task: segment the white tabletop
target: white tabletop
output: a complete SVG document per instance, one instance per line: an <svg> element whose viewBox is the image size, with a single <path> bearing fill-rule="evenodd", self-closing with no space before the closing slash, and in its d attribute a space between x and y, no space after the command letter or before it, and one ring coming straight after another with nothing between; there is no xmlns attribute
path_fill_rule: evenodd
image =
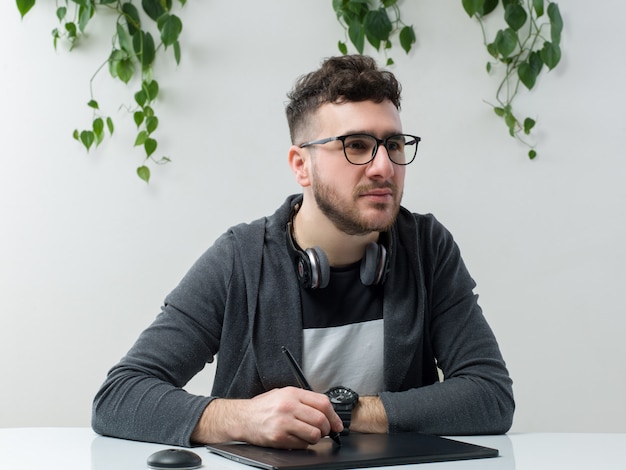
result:
<svg viewBox="0 0 626 470"><path fill-rule="evenodd" d="M597 470L626 470L626 433L606 434L531 433L500 436L486 436L454 437L454 439L494 448L500 450L500 458L385 467L406 470L488 470L492 469L523 470ZM0 469L55 470L132 470L145 469L148 456L155 452L172 446L129 441L99 436L88 428L0 428ZM244 470L253 468L221 458L210 453L203 446L192 450L202 457L204 469Z"/></svg>

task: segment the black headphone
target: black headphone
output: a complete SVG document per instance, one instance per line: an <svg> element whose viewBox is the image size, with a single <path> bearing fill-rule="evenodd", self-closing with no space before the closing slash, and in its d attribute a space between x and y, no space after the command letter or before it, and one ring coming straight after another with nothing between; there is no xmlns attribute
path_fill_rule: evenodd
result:
<svg viewBox="0 0 626 470"><path fill-rule="evenodd" d="M297 211L297 205L287 225L286 231L288 243L294 254L294 259L297 277L301 285L305 288L309 289L326 288L330 280L330 267L328 259L325 253L320 247L316 246L302 250L294 240L293 231L293 219ZM360 267L360 278L362 283L366 286L384 284L389 263L388 248L382 244L372 242L367 245ZM388 233L382 233L381 238L388 241Z"/></svg>

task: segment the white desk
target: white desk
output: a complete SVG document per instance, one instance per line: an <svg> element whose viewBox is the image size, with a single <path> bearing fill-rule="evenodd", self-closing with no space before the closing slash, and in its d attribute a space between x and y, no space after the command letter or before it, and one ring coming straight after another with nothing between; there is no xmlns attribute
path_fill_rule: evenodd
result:
<svg viewBox="0 0 626 470"><path fill-rule="evenodd" d="M500 454L498 458L389 467L378 467L399 470L556 470L626 470L626 433L614 434L534 434L512 434L504 436L488 436L454 437L455 439L499 449ZM146 459L152 453L172 446L128 441L97 436L90 428L0 428L0 469L53 470L137 470L146 469ZM232 462L210 453L205 448L192 449L203 458L203 469L244 470L253 468Z"/></svg>

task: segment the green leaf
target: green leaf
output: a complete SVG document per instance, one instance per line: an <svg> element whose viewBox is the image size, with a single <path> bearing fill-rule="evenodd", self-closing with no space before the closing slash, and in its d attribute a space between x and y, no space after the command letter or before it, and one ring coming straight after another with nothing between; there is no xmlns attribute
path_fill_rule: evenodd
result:
<svg viewBox="0 0 626 470"><path fill-rule="evenodd" d="M120 61L127 58L127 54L121 50L114 49L111 53L108 60L109 68L110 75L114 78L118 78L118 73L117 69Z"/></svg>
<svg viewBox="0 0 626 470"><path fill-rule="evenodd" d="M76 24L72 22L69 22L65 23L65 28L67 33L70 40L75 39L77 36L77 31Z"/></svg>
<svg viewBox="0 0 626 470"><path fill-rule="evenodd" d="M481 16L485 16L492 12L498 5L498 0L485 0L482 7L478 10L478 14Z"/></svg>
<svg viewBox="0 0 626 470"><path fill-rule="evenodd" d="M563 28L563 22L558 5L555 3L550 3L547 10L550 21L551 29L551 36L552 42L558 46L560 43L561 35Z"/></svg>
<svg viewBox="0 0 626 470"><path fill-rule="evenodd" d="M153 62L155 57L155 45L154 40L150 32L141 31L133 36L133 48L140 59L142 66L145 68L149 67Z"/></svg>
<svg viewBox="0 0 626 470"><path fill-rule="evenodd" d="M143 130L139 132L136 138L134 145L136 146L143 145L146 141L148 137L147 131Z"/></svg>
<svg viewBox="0 0 626 470"><path fill-rule="evenodd" d="M486 49L487 47L487 50L491 56L497 59L499 56L497 45L494 41L493 43L487 44Z"/></svg>
<svg viewBox="0 0 626 470"><path fill-rule="evenodd" d="M144 148L146 152L146 155L149 157L153 154L156 149L158 144L156 140L152 138L147 138L145 142L144 143Z"/></svg>
<svg viewBox="0 0 626 470"><path fill-rule="evenodd" d="M146 13L152 20L157 21L159 17L165 13L165 10L159 0L142 0L142 8Z"/></svg>
<svg viewBox="0 0 626 470"><path fill-rule="evenodd" d="M529 160L530 158L532 160L536 158L537 154L537 152L533 149L532 149L528 152Z"/></svg>
<svg viewBox="0 0 626 470"><path fill-rule="evenodd" d="M412 46L416 41L416 36L414 31L413 26L406 26L401 29L399 34L399 38L401 46L405 51L408 54Z"/></svg>
<svg viewBox="0 0 626 470"><path fill-rule="evenodd" d="M175 60L177 64L180 64L181 58L181 49L180 44L177 40L173 45L174 54Z"/></svg>
<svg viewBox="0 0 626 470"><path fill-rule="evenodd" d="M494 107L494 111L497 116L502 117L505 115L505 109L500 107Z"/></svg>
<svg viewBox="0 0 626 470"><path fill-rule="evenodd" d="M541 55L539 51L533 51L529 56L528 61L532 68L536 70L537 70L537 74L540 72L543 66L543 62L541 58Z"/></svg>
<svg viewBox="0 0 626 470"><path fill-rule="evenodd" d="M22 18L26 15L35 4L35 0L16 0L16 2L17 6Z"/></svg>
<svg viewBox="0 0 626 470"><path fill-rule="evenodd" d="M84 32L88 23L93 16L95 11L91 3L86 3L79 7L79 19L78 23L80 31Z"/></svg>
<svg viewBox="0 0 626 470"><path fill-rule="evenodd" d="M94 134L96 138L96 146L97 146L103 141L104 137L104 121L102 118L98 118L94 120L92 125Z"/></svg>
<svg viewBox="0 0 626 470"><path fill-rule="evenodd" d="M361 23L363 23L365 16L370 9L369 6L369 0L349 0L343 3L343 7L341 12L347 24L357 19Z"/></svg>
<svg viewBox="0 0 626 470"><path fill-rule="evenodd" d="M470 17L474 16L482 7L484 2L484 0L462 0L462 5L465 10Z"/></svg>
<svg viewBox="0 0 626 470"><path fill-rule="evenodd" d="M59 21L63 21L63 20L65 17L67 12L67 8L62 6L62 7L57 8L56 13L56 15Z"/></svg>
<svg viewBox="0 0 626 470"><path fill-rule="evenodd" d="M117 75L124 83L128 83L134 74L135 70L135 66L131 58L127 58L120 60L117 64L116 71Z"/></svg>
<svg viewBox="0 0 626 470"><path fill-rule="evenodd" d="M148 133L149 134L153 133L157 128L159 123L159 119L155 116L151 116L146 119L146 129Z"/></svg>
<svg viewBox="0 0 626 470"><path fill-rule="evenodd" d="M53 42L53 44L55 51L57 47L58 40L60 37L60 35L57 27L52 30Z"/></svg>
<svg viewBox="0 0 626 470"><path fill-rule="evenodd" d="M142 89L145 90L149 102L155 100L158 95L159 91L159 86L157 81L156 80L152 80L150 81L144 81L142 84Z"/></svg>
<svg viewBox="0 0 626 470"><path fill-rule="evenodd" d="M86 104L90 107L94 109L99 109L99 105L98 105L97 101L92 99Z"/></svg>
<svg viewBox="0 0 626 470"><path fill-rule="evenodd" d="M512 54L516 47L518 42L518 37L516 32L510 28L506 28L508 29L498 31L496 36L495 43L497 50L503 58L507 58Z"/></svg>
<svg viewBox="0 0 626 470"><path fill-rule="evenodd" d="M162 42L166 47L175 44L178 40L183 28L183 23L178 16L166 14L160 17L157 23Z"/></svg>
<svg viewBox="0 0 626 470"><path fill-rule="evenodd" d="M514 31L518 31L526 22L528 16L525 9L521 5L517 4L511 4L506 7L505 13L504 17L506 22Z"/></svg>
<svg viewBox="0 0 626 470"><path fill-rule="evenodd" d="M145 90L145 89L142 88L142 90L138 91L134 96L136 103L141 107L143 107L146 103L148 99L148 96Z"/></svg>
<svg viewBox="0 0 626 470"><path fill-rule="evenodd" d="M85 147L88 151L93 144L95 140L95 136L93 131L89 131L85 130L80 133L80 140Z"/></svg>
<svg viewBox="0 0 626 470"><path fill-rule="evenodd" d="M80 141L80 137L78 129L75 129L72 134L74 139L78 141Z"/></svg>
<svg viewBox="0 0 626 470"><path fill-rule="evenodd" d="M131 55L134 53L132 45L132 40L130 35L127 30L123 26L123 25L118 22L116 25L117 37L120 48L124 51L129 55Z"/></svg>
<svg viewBox="0 0 626 470"><path fill-rule="evenodd" d="M147 183L149 183L150 175L150 170L147 166L143 165L139 167L138 167L136 171L137 171L137 175L140 176L138 177Z"/></svg>
<svg viewBox="0 0 626 470"><path fill-rule="evenodd" d="M358 21L354 21L349 24L348 31L348 35L351 41L355 47L359 54L363 54L365 37L365 31L363 25Z"/></svg>
<svg viewBox="0 0 626 470"><path fill-rule="evenodd" d="M561 56L561 52L559 46L546 41L543 47L540 52L541 58L547 67L551 70L559 63Z"/></svg>
<svg viewBox="0 0 626 470"><path fill-rule="evenodd" d="M533 9L535 10L537 18L541 17L544 13L544 0L533 0L532 5L533 3Z"/></svg>
<svg viewBox="0 0 626 470"><path fill-rule="evenodd" d="M348 53L347 45L343 42L342 41L338 41L338 49L342 55L347 55Z"/></svg>
<svg viewBox="0 0 626 470"><path fill-rule="evenodd" d="M534 87L537 78L541 70L543 63L539 52L535 51L529 55L528 61L520 63L518 70L518 75L523 84L530 90Z"/></svg>
<svg viewBox="0 0 626 470"><path fill-rule="evenodd" d="M509 129L509 134L513 137L515 134L515 129L517 122L516 118L514 116L511 112L507 112L504 117L504 118L506 124Z"/></svg>
<svg viewBox="0 0 626 470"><path fill-rule="evenodd" d="M107 117L106 120L107 127L111 136L114 132L114 125L113 120L109 117Z"/></svg>
<svg viewBox="0 0 626 470"><path fill-rule="evenodd" d="M524 132L526 135L530 134L531 131L534 127L536 123L536 121L530 118L526 118L524 121L523 128L524 126Z"/></svg>
<svg viewBox="0 0 626 470"><path fill-rule="evenodd" d="M104 120L101 118L96 118L93 122L92 126L94 132L96 136L102 135L104 130Z"/></svg>
<svg viewBox="0 0 626 470"><path fill-rule="evenodd" d="M133 119L138 129L141 124L142 124L145 118L145 116L143 112L141 111L136 111L133 115Z"/></svg>
<svg viewBox="0 0 626 470"><path fill-rule="evenodd" d="M372 10L365 15L364 27L366 36L369 42L379 51L381 41L385 41L388 39L393 27L386 11L383 7L376 10Z"/></svg>
<svg viewBox="0 0 626 470"><path fill-rule="evenodd" d="M129 34L133 36L140 31L141 23L138 11L136 7L132 3L128 2L122 5L122 11L127 22L127 26Z"/></svg>

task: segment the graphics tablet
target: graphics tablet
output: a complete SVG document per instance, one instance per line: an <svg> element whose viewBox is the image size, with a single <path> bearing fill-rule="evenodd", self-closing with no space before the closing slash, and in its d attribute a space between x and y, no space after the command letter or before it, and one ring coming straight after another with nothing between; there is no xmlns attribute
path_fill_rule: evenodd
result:
<svg viewBox="0 0 626 470"><path fill-rule="evenodd" d="M415 433L381 434L366 434L352 433L341 438L342 446L336 446L330 438L324 438L318 443L303 450L285 450L262 447L241 443L231 443L207 445L208 450L231 460L260 468L274 470L293 470L314 468L318 470L372 467L394 465L498 457L498 450L431 435Z"/></svg>

